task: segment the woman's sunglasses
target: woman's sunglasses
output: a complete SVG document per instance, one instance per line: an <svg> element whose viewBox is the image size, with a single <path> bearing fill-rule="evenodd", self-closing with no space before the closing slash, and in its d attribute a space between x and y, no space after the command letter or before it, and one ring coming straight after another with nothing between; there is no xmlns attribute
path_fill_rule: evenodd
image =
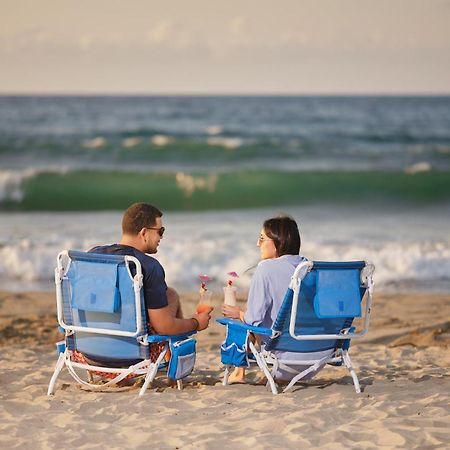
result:
<svg viewBox="0 0 450 450"><path fill-rule="evenodd" d="M273 241L273 239L266 237L262 237L264 236L260 235L257 241L258 244L261 244L262 242L269 241Z"/></svg>

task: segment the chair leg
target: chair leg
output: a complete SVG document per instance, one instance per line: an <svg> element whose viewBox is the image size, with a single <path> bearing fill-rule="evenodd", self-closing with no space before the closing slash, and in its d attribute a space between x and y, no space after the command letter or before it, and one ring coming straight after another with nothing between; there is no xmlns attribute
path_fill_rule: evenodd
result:
<svg viewBox="0 0 450 450"><path fill-rule="evenodd" d="M252 352L256 359L256 361L258 365L265 375L268 381L268 383L270 387L273 394L276 395L278 394L278 389L276 384L264 359L260 353L258 351L252 342L249 343Z"/></svg>
<svg viewBox="0 0 450 450"><path fill-rule="evenodd" d="M168 344L166 344L163 350L159 355L155 363L151 363L143 384L139 392L139 396L143 396L145 393L150 383L152 382L156 375L159 367L167 352L168 346Z"/></svg>
<svg viewBox="0 0 450 450"><path fill-rule="evenodd" d="M344 350L342 354L342 357L345 365L349 371L352 377L356 393L361 393L360 384L357 376L352 364L348 351Z"/></svg>
<svg viewBox="0 0 450 450"><path fill-rule="evenodd" d="M323 358L296 375L296 376L292 378L288 385L287 385L283 391L283 393L284 393L292 389L296 383L300 381L303 378L310 373L320 369L321 368L326 364L328 357Z"/></svg>
<svg viewBox="0 0 450 450"><path fill-rule="evenodd" d="M292 389L298 381L299 381L307 375L317 369L318 366L314 365L313 365L299 373L294 377L291 380L288 385L284 388L283 393L284 393Z"/></svg>
<svg viewBox="0 0 450 450"><path fill-rule="evenodd" d="M47 394L49 397L49 395L53 395L54 391L54 387L57 379L65 363L65 353L60 353L56 365L54 372L49 383Z"/></svg>
<svg viewBox="0 0 450 450"><path fill-rule="evenodd" d="M226 364L225 369L224 376L222 385L225 386L229 385L228 384L228 380L230 373L231 370L233 366L227 365Z"/></svg>
<svg viewBox="0 0 450 450"><path fill-rule="evenodd" d="M271 391L273 395L277 395L278 393L278 389L277 385L270 372L262 357L260 357L261 362L260 366L266 376L268 385L270 386Z"/></svg>
<svg viewBox="0 0 450 450"><path fill-rule="evenodd" d="M149 368L149 370L146 376L145 377L144 382L139 392L139 396L143 396L145 393L149 385L153 380L157 372L158 366L158 364L152 363Z"/></svg>
<svg viewBox="0 0 450 450"><path fill-rule="evenodd" d="M181 391L182 389L183 391L183 384L182 380L177 380L177 389Z"/></svg>

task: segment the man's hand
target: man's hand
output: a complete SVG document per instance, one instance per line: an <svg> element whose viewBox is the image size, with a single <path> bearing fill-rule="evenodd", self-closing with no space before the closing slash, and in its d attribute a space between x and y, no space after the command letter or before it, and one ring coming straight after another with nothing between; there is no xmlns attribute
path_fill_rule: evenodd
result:
<svg viewBox="0 0 450 450"><path fill-rule="evenodd" d="M166 335L174 335L188 333L194 330L202 330L207 328L211 317L210 314L214 307L210 307L202 313L193 316L198 322L198 327L196 327L197 323L191 318L183 319L174 317L173 312L168 306L157 309L148 309L150 322L157 334Z"/></svg>
<svg viewBox="0 0 450 450"><path fill-rule="evenodd" d="M231 306L223 303L222 308L222 312L225 317L241 320L241 316L242 310L239 306Z"/></svg>
<svg viewBox="0 0 450 450"><path fill-rule="evenodd" d="M197 331L200 331L205 329L208 327L210 319L211 319L211 312L215 309L211 306L206 310L200 313L195 314L194 317L198 322L199 324Z"/></svg>

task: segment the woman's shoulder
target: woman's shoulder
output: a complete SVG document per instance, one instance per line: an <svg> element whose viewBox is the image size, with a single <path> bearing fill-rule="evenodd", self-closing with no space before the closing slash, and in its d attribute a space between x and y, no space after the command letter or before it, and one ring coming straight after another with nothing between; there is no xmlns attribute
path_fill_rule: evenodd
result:
<svg viewBox="0 0 450 450"><path fill-rule="evenodd" d="M277 258L272 259L268 259L260 261L256 270L261 273L271 273L274 271L282 270L283 268L295 270L295 266L308 259L301 255L284 255Z"/></svg>

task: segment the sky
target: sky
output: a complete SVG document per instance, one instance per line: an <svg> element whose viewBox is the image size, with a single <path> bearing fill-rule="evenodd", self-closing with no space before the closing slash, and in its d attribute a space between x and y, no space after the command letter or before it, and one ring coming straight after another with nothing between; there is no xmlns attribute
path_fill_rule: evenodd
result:
<svg viewBox="0 0 450 450"><path fill-rule="evenodd" d="M450 94L450 0L164 0L0 0L0 94L311 94Z"/></svg>

